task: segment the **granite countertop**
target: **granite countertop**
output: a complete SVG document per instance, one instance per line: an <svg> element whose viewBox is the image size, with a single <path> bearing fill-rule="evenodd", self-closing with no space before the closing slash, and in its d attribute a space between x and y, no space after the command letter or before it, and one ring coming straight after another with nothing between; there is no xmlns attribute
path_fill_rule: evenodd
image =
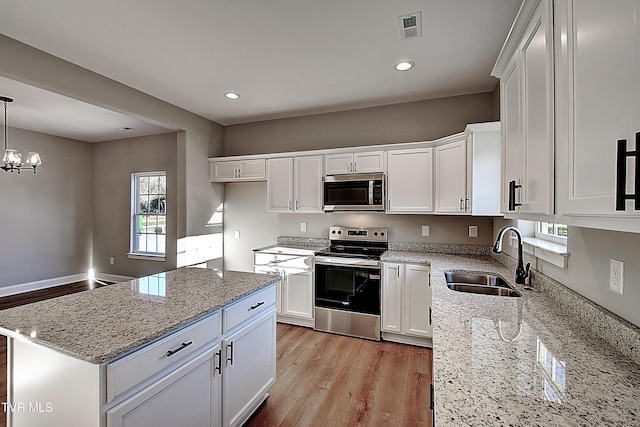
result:
<svg viewBox="0 0 640 427"><path fill-rule="evenodd" d="M6 335L18 335L34 342L79 359L96 364L106 362L170 333L278 281L280 276L230 271L218 272L211 269L191 268L183 268L70 295L25 305L0 311L0 332Z"/></svg>
<svg viewBox="0 0 640 427"><path fill-rule="evenodd" d="M323 250L327 248L327 245L317 244L294 244L290 243L286 245L278 244L274 244L259 248L253 249L254 252L261 251L271 253L279 253L293 255L314 255L314 253Z"/></svg>
<svg viewBox="0 0 640 427"><path fill-rule="evenodd" d="M564 313L545 294L516 285L523 295L519 298L490 296L452 291L446 285L443 270L450 268L493 272L502 276L513 286L514 272L507 269L490 257L480 256L390 251L382 256L383 261L430 263L432 271L433 313L433 365L436 426L640 426L640 366L602 340L595 337L575 318Z"/></svg>

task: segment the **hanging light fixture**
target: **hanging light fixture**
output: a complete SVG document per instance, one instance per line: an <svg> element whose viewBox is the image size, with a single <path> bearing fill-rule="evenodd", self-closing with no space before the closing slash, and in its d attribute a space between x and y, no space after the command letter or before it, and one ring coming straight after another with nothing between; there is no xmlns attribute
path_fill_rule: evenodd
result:
<svg viewBox="0 0 640 427"><path fill-rule="evenodd" d="M25 169L32 168L35 175L37 166L41 165L40 155L36 152L29 152L24 164L28 166L23 166L21 153L14 149L9 149L7 145L8 138L7 136L8 132L7 115L7 103L13 102L13 99L4 96L0 96L0 101L4 102L4 155L3 159L4 165L0 167L2 169L6 172L12 172L17 171L19 175L21 170Z"/></svg>

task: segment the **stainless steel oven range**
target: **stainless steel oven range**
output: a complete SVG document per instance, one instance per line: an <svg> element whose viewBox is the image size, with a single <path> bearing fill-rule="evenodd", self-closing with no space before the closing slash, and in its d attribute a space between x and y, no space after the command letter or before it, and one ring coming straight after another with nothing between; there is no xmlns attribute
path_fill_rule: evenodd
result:
<svg viewBox="0 0 640 427"><path fill-rule="evenodd" d="M374 340L380 340L381 284L381 269L380 256L388 249L387 228L336 227L329 228L330 246L328 250L315 253L315 325L313 329Z"/></svg>

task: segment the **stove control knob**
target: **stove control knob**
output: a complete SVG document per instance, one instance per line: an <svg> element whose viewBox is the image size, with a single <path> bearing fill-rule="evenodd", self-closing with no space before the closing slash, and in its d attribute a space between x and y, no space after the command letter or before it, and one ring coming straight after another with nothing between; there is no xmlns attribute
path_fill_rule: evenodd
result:
<svg viewBox="0 0 640 427"><path fill-rule="evenodd" d="M374 232L374 236L377 236L378 234L378 232Z"/></svg>
<svg viewBox="0 0 640 427"><path fill-rule="evenodd" d="M380 236L384 236L384 234L386 233L382 232L381 231Z"/></svg>
<svg viewBox="0 0 640 427"><path fill-rule="evenodd" d="M332 230L331 233L334 234L336 233L336 230Z"/></svg>
<svg viewBox="0 0 640 427"><path fill-rule="evenodd" d="M341 233L342 235L341 231L338 231L339 236Z"/></svg>

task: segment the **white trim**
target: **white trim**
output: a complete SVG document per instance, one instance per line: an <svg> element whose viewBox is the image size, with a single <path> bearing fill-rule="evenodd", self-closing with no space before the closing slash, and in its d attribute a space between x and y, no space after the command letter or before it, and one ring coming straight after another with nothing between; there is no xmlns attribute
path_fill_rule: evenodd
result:
<svg viewBox="0 0 640 427"><path fill-rule="evenodd" d="M71 275L25 283L3 287L0 287L0 297L9 296L32 291L40 290L73 283L81 281L88 280L88 273L77 274ZM135 279L134 277L117 275L104 273L95 273L95 279L116 283Z"/></svg>
<svg viewBox="0 0 640 427"><path fill-rule="evenodd" d="M533 237L523 237L523 252L550 263L558 267L565 269L568 267L568 260L569 254L567 249L567 245L563 245L546 240ZM515 236L512 236L510 242L512 247L517 247L517 240Z"/></svg>
<svg viewBox="0 0 640 427"><path fill-rule="evenodd" d="M150 254L134 253L128 253L127 255L129 259L143 260L156 261L162 262L166 261L166 256L164 255L154 255Z"/></svg>
<svg viewBox="0 0 640 427"><path fill-rule="evenodd" d="M88 272L79 274L64 276L55 278L47 279L2 287L0 289L0 297L8 296L31 291L49 288L85 280L88 278Z"/></svg>

